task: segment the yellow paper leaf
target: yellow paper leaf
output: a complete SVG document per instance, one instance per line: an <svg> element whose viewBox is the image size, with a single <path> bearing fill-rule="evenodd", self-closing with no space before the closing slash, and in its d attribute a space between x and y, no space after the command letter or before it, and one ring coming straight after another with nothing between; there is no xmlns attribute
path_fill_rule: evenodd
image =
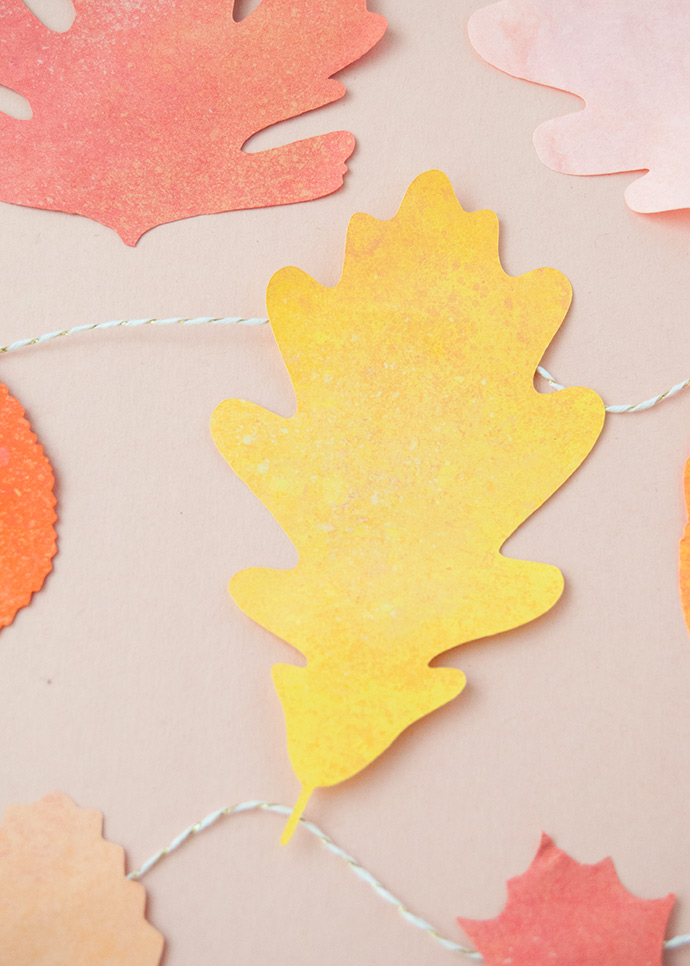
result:
<svg viewBox="0 0 690 966"><path fill-rule="evenodd" d="M604 420L604 404L592 390L576 388L541 395L533 386L534 371L568 309L572 291L566 278L554 269L540 269L519 277L506 276L498 257L498 222L492 211L463 212L445 175L432 171L415 179L394 219L384 222L360 213L350 221L342 280L333 288L323 287L295 268L282 269L272 278L267 296L270 319L297 394L298 414L286 419L236 399L222 403L211 418L214 443L245 482L259 495L297 546L300 563L292 570L249 569L231 581L231 594L245 613L304 653L308 666L276 665L272 674L285 712L291 762L304 787L291 827L313 788L340 783L369 764L410 724L457 696L466 682L461 670L429 667L432 658L459 644L518 626L546 612L560 596L563 580L557 567L503 557L500 550L507 537L571 475L593 446Z"/></svg>
<svg viewBox="0 0 690 966"><path fill-rule="evenodd" d="M0 831L0 966L159 966L163 947L163 938L144 918L145 895L143 887L125 877L123 850L101 836L102 816L98 811L80 808L65 795L56 792L30 805L12 805L5 813Z"/></svg>

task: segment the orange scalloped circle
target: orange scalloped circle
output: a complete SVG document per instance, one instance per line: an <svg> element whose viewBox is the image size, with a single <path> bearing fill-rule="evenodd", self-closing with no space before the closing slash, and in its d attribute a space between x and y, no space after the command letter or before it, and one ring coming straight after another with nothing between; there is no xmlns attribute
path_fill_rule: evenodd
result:
<svg viewBox="0 0 690 966"><path fill-rule="evenodd" d="M51 465L29 424L20 403L10 395L6 386L0 384L0 628L10 624L18 610L28 604L33 593L39 590L52 567L52 559L56 552L54 477Z"/></svg>

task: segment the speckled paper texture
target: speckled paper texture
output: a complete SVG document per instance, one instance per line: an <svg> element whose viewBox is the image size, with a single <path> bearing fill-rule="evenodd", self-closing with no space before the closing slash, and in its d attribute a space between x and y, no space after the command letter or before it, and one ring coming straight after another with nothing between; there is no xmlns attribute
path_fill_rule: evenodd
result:
<svg viewBox="0 0 690 966"><path fill-rule="evenodd" d="M267 296L270 318L297 395L298 413L288 420L239 401L224 402L212 416L215 443L242 478L262 498L297 546L301 560L293 571L247 569L232 579L231 594L244 611L307 656L307 668L277 664L272 673L285 711L292 764L305 788L332 785L352 776L379 755L405 727L458 695L466 679L459 669L428 667L433 657L459 644L518 626L548 610L560 596L563 580L557 567L507 558L499 552L505 539L571 475L595 443L604 419L603 403L592 390L574 388L542 395L532 386L535 368L568 309L572 290L566 278L554 269L540 269L513 279L502 270L497 254L498 222L492 211L464 213L446 176L433 170L413 182L396 217L384 222L360 213L350 221L343 277L335 288L323 287L295 268L284 269L272 278Z"/></svg>
<svg viewBox="0 0 690 966"><path fill-rule="evenodd" d="M242 150L251 135L278 122L337 100L346 88L330 77L376 44L387 26L384 17L366 11L366 0L266 0L240 23L233 19L234 3L222 0L77 0L75 24L64 34L53 33L36 20L20 0L5 0L0 11L0 81L28 98L34 112L31 121L19 121L0 113L0 201L85 215L115 229L130 246L150 227L193 215L305 201L331 193L341 186L355 138L343 130L253 153Z"/></svg>
<svg viewBox="0 0 690 966"><path fill-rule="evenodd" d="M487 966L603 966L662 966L663 942L668 918L674 902L673 894L659 899L641 899L628 892L620 882L611 857L594 864L582 864L555 846L550 837L544 834L537 853L528 869L507 883L508 898L505 909L494 919L483 921L460 918L459 922L478 948Z"/></svg>
<svg viewBox="0 0 690 966"><path fill-rule="evenodd" d="M53 557L56 551L54 478L52 468L26 418L22 406L9 393L6 386L0 384L0 628L10 623L19 609L28 604L33 593L39 590L51 569Z"/></svg>

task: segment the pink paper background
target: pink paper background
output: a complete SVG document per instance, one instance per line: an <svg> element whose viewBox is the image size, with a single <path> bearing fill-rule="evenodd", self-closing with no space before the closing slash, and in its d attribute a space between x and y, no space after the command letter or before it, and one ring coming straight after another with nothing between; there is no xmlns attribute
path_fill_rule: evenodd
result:
<svg viewBox="0 0 690 966"><path fill-rule="evenodd" d="M0 358L0 377L20 399L54 464L59 483L59 555L45 589L0 636L0 730L4 736L0 804L32 800L57 787L106 814L106 835L123 844L134 867L207 811L244 799L267 798L292 804L297 788L286 758L281 712L270 681L270 664L291 658L291 650L243 617L225 592L228 578L243 565L288 563L293 551L267 513L224 464L210 440L207 420L220 399L243 394L270 405L288 406L288 383L269 328L168 330L90 334ZM623 883L639 896L679 895L671 932L690 931L690 701L690 648L677 593L676 556L684 519L681 478L690 447L690 392L644 415L611 417L592 456L578 473L509 541L508 553L558 564L567 578L566 594L550 614L525 628L457 651L443 660L465 670L470 683L461 697L408 732L377 764L344 786L315 795L308 814L445 935L463 939L453 917L492 917L504 904L504 880L528 866L544 829L581 862L612 854ZM304 205L204 217L155 229L129 250L112 231L77 217L0 205L0 343L70 325L126 317L264 313L264 289L273 270L294 263L328 285L338 281L348 218L356 210L390 218L413 176L433 166L447 171L465 208L491 207L500 215L504 266L514 275L545 264L560 268L575 286L574 306L545 362L562 382L596 387L609 402L636 402L690 375L690 214L640 216L621 205L620 193L633 174L579 180L546 170L533 151L530 134L539 122L580 105L568 94L518 83L481 62L465 38L466 19L484 0L437 0L429 12L413 0L371 0L370 7L390 18L389 31L377 48L346 72L348 92L342 101L253 139L256 148L343 127L359 139L343 191ZM168 937L167 966L353 966L442 966L456 958L408 925L305 832L279 849L280 817L255 814L228 819L146 876L151 921ZM673 966L690 964L690 950L668 955Z"/></svg>

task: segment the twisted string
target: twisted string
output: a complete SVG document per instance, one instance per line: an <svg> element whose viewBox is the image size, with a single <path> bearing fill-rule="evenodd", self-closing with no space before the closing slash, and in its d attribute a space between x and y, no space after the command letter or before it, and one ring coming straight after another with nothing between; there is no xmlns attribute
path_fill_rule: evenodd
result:
<svg viewBox="0 0 690 966"><path fill-rule="evenodd" d="M412 925L428 934L447 950L458 953L476 961L483 961L480 954L444 937L428 922L410 910L352 856L340 847L323 831L313 823L301 817L298 824L318 839L328 851L345 861L357 877L368 884L380 898L395 907L405 920ZM190 826L172 840L168 845L157 852L138 869L128 874L127 878L134 880L140 879L163 859L182 846L185 842L211 827L223 817L258 810L271 812L284 816L291 816L292 808L263 801L247 801L211 813L199 822Z"/></svg>
<svg viewBox="0 0 690 966"><path fill-rule="evenodd" d="M356 876L368 884L381 899L395 907L407 922L426 933L448 951L460 954L477 962L484 962L481 954L441 935L432 925L409 909L351 855L339 846L318 826L301 817L298 824L318 839L327 850L345 861ZM290 817L292 809L284 805L252 800L230 806L211 813L203 819L187 828L145 862L136 870L129 873L126 878L137 881L165 858L182 846L185 842L211 827L224 817L259 810ZM671 950L690 944L690 933L674 937L664 942L664 950Z"/></svg>
<svg viewBox="0 0 690 966"><path fill-rule="evenodd" d="M130 328L151 325L155 326L176 325L232 325L236 324L253 326L267 324L269 320L264 318L224 317L213 318L209 317L187 318L175 317L164 319L146 319L124 320L87 324L51 332L35 337L16 341L0 347L0 354L19 350L29 346L39 345L56 338L85 332L123 327ZM655 396L636 404L606 405L606 412L612 414L635 413L645 411L664 401L673 397L690 386L690 377ZM556 390L567 388L561 384L542 366L538 366L536 372Z"/></svg>
<svg viewBox="0 0 690 966"><path fill-rule="evenodd" d="M264 325L268 320L264 318L222 317L217 318L207 317L188 318L174 317L175 318L155 319L119 320L100 323L85 324L51 332L35 337L16 341L0 347L0 354L19 350L29 346L38 345L57 338L85 332L123 327L132 328L150 325L156 326L177 325L201 325L205 324L218 325L240 324L245 325Z"/></svg>
<svg viewBox="0 0 690 966"><path fill-rule="evenodd" d="M607 413L616 414L641 412L649 409L661 402L674 396L690 386L690 378L673 386L669 389L655 396L636 404L629 404L609 405L605 407ZM542 366L538 366L536 371L543 378L556 390L562 390L566 387L557 382L551 374Z"/></svg>
<svg viewBox="0 0 690 966"><path fill-rule="evenodd" d="M443 936L428 922L410 910L352 856L340 847L314 823L300 817L299 824L318 839L328 851L345 861L357 877L368 884L380 898L395 907L407 922L426 933L447 950L477 961L483 961L481 955ZM253 326L266 324L269 319L249 317L200 317L192 318L174 317L162 319L145 319L123 320L86 324L50 332L36 337L19 340L0 347L0 354L16 351L34 345L39 345L57 338L92 331L119 328L133 328L145 326L188 325L244 325ZM142 877L161 861L189 840L212 826L223 817L255 810L262 810L290 817L292 811L289 807L260 801L247 801L213 812L197 823L188 827L143 864L140 868L128 874L129 879L136 880ZM689 378L660 394L637 404L608 405L606 411L613 414L642 412L679 393L690 386ZM683 934L666 941L663 948L670 950L690 944L690 934ZM565 389L543 366L537 366L537 373L556 390Z"/></svg>

